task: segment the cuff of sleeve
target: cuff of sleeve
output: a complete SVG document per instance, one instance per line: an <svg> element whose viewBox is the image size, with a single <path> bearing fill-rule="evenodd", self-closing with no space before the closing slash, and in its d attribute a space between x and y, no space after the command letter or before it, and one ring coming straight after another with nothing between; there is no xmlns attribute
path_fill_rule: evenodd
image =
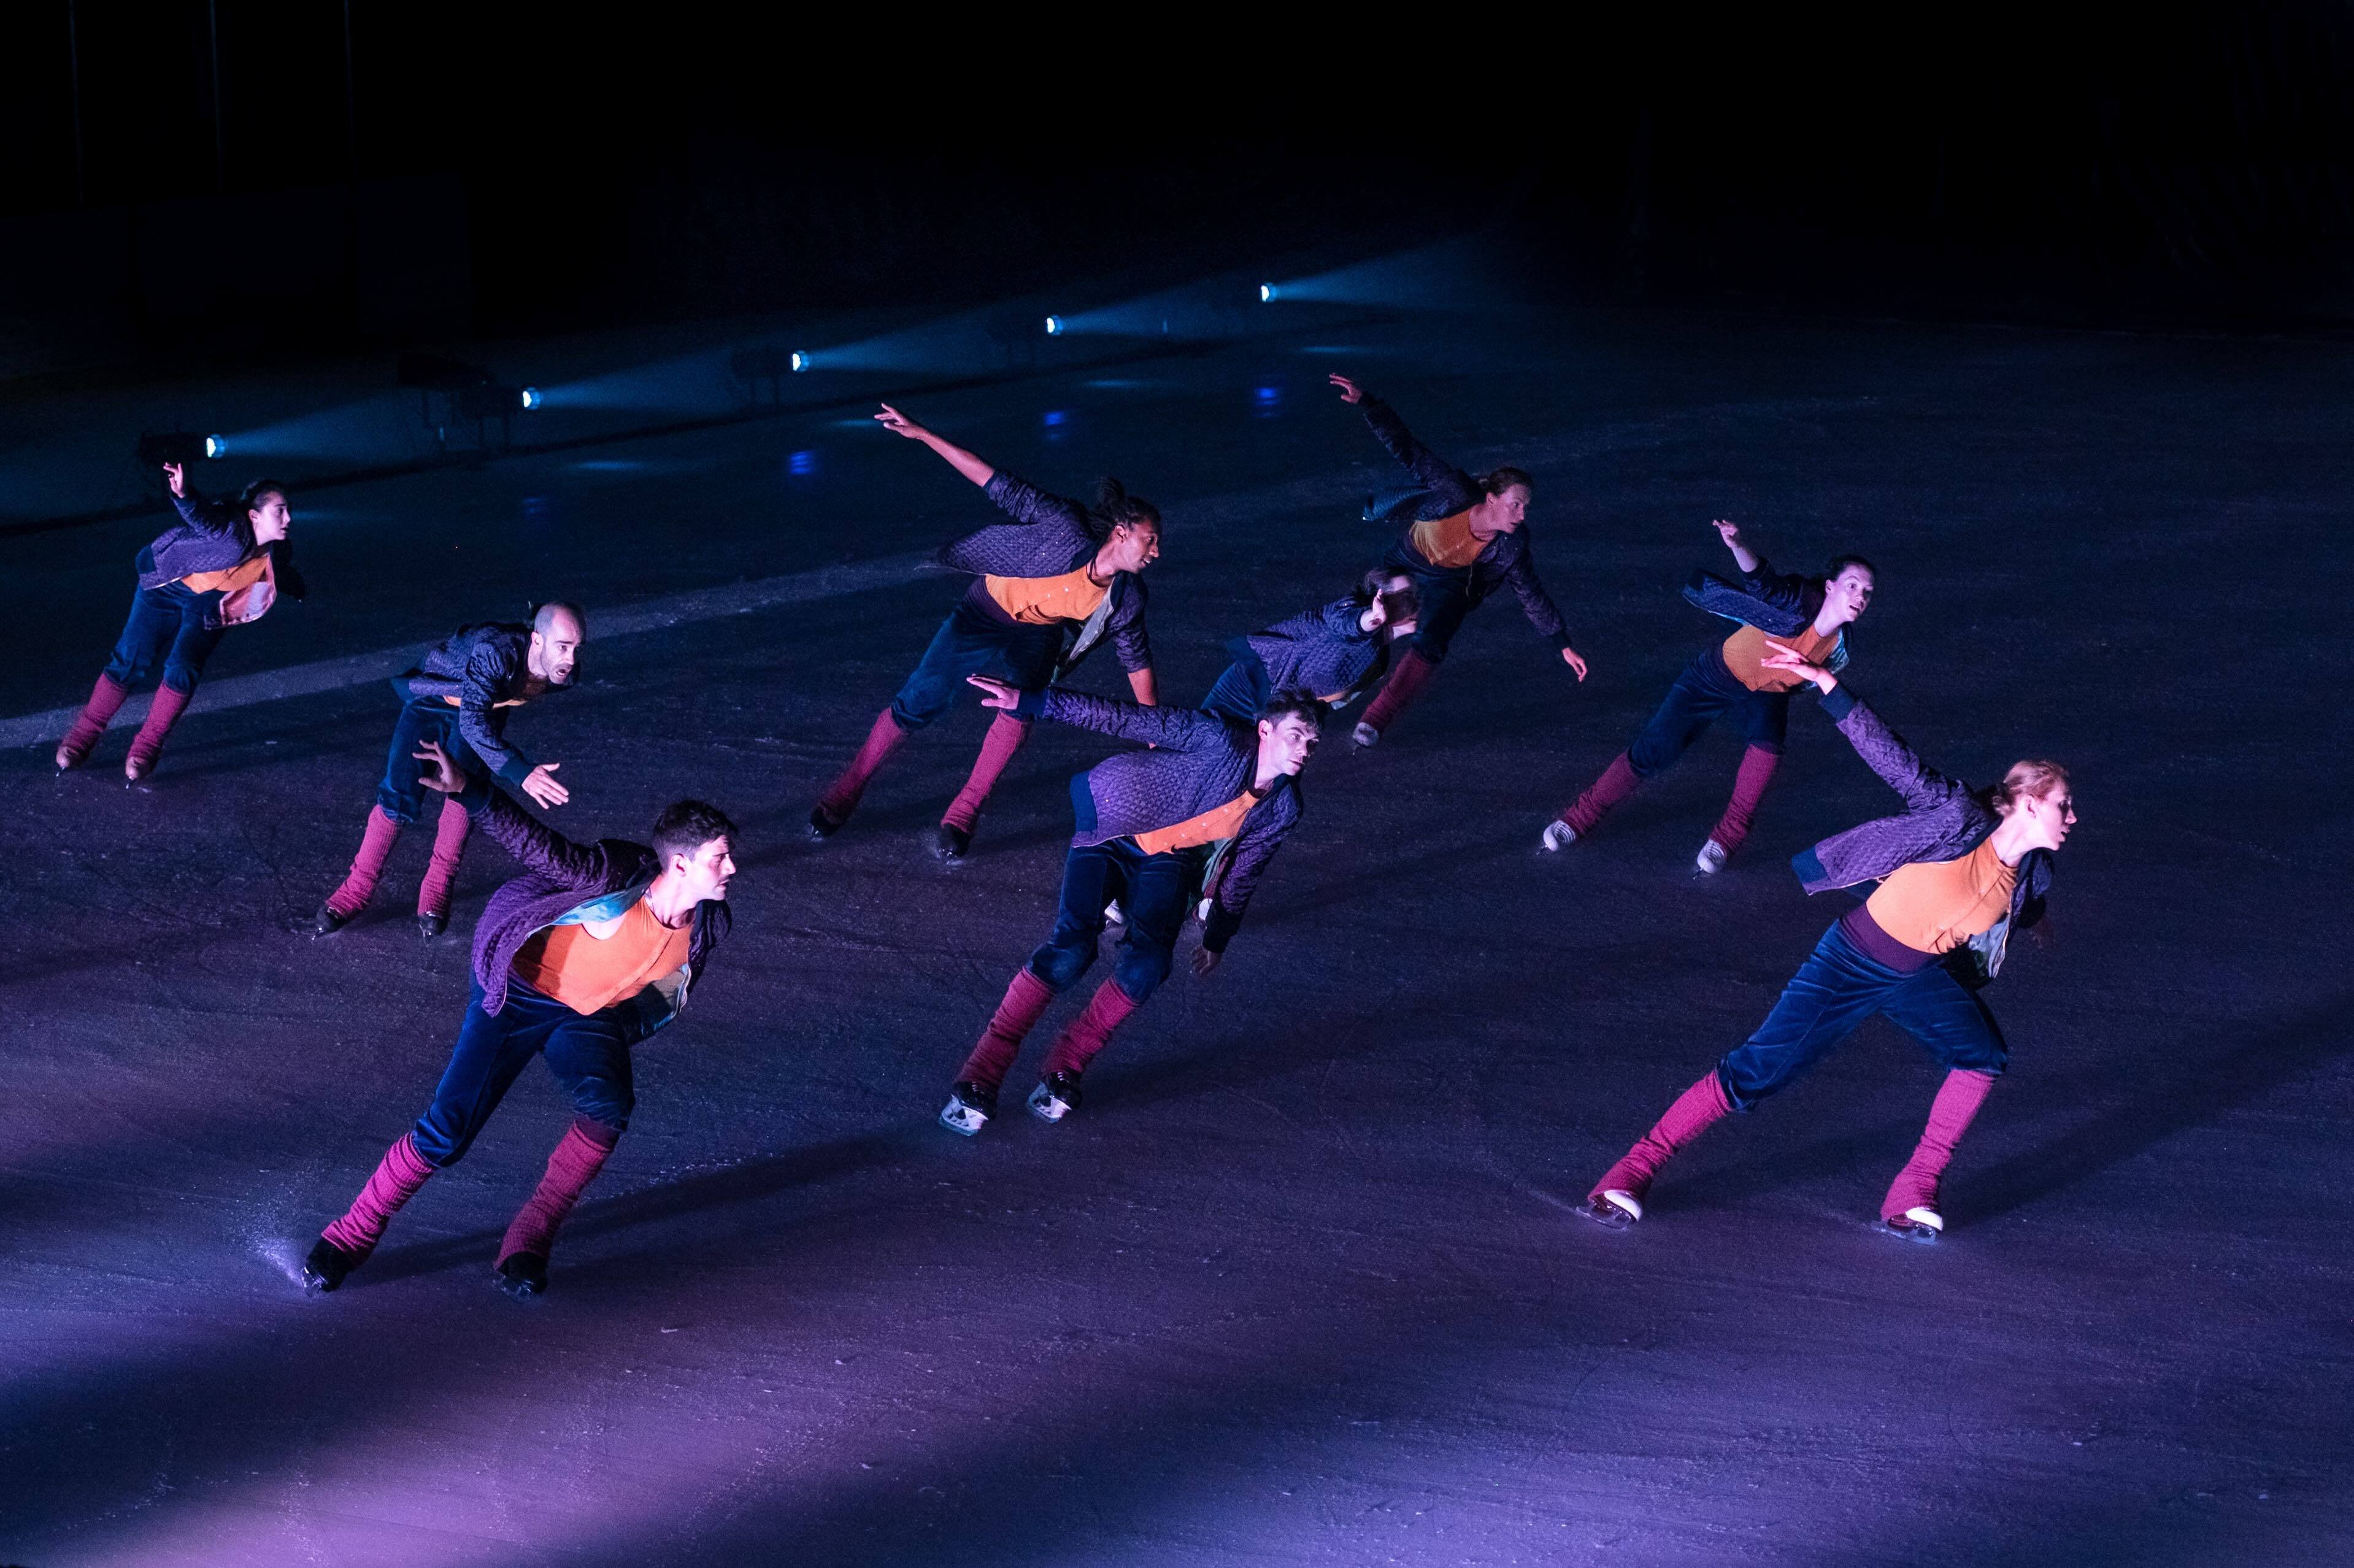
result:
<svg viewBox="0 0 2354 1568"><path fill-rule="evenodd" d="M1835 723L1844 718L1856 705L1857 699L1842 682L1821 697L1821 707Z"/></svg>
<svg viewBox="0 0 2354 1568"><path fill-rule="evenodd" d="M497 768L495 771L498 777L509 782L519 786L532 772L534 765L525 758L517 753L510 752L506 762Z"/></svg>
<svg viewBox="0 0 2354 1568"><path fill-rule="evenodd" d="M1572 640L1564 631L1554 635L1553 641L1557 652L1565 652L1571 650L1573 643Z"/></svg>
<svg viewBox="0 0 2354 1568"><path fill-rule="evenodd" d="M1827 874L1820 862L1815 847L1810 847L1793 856L1790 863L1802 885L1812 885L1827 881Z"/></svg>
<svg viewBox="0 0 2354 1568"><path fill-rule="evenodd" d="M1048 688L1041 688L1019 692L1017 704L1012 712L1014 718L1034 721L1043 716L1044 703Z"/></svg>
<svg viewBox="0 0 2354 1568"><path fill-rule="evenodd" d="M466 810L470 816L479 816L486 807L494 792L487 777L476 772L469 774L467 786L456 794L448 797L451 802Z"/></svg>
<svg viewBox="0 0 2354 1568"><path fill-rule="evenodd" d="M1230 910L1221 902L1214 899L1202 940L1202 946L1210 952L1222 954L1240 927L1241 914Z"/></svg>

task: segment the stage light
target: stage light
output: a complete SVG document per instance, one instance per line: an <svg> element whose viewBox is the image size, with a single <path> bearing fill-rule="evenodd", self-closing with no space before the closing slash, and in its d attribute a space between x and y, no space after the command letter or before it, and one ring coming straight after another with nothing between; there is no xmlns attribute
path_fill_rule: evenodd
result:
<svg viewBox="0 0 2354 1568"><path fill-rule="evenodd" d="M1067 416L1064 410L1048 410L1043 414L1043 422L1045 427L1052 429L1060 427L1066 423Z"/></svg>
<svg viewBox="0 0 2354 1568"><path fill-rule="evenodd" d="M1261 303L1271 302L1278 297L1278 287L1272 283L1261 283L1258 288L1258 297Z"/></svg>
<svg viewBox="0 0 2354 1568"><path fill-rule="evenodd" d="M521 389L519 395L519 404L524 410L534 410L540 407L542 402L542 396L536 388L527 387Z"/></svg>
<svg viewBox="0 0 2354 1568"><path fill-rule="evenodd" d="M219 455L227 448L220 439L186 432L143 433L137 441L136 455L140 467L154 468L167 464L186 465Z"/></svg>
<svg viewBox="0 0 2354 1568"><path fill-rule="evenodd" d="M819 455L816 450L803 450L790 452L788 457L788 472L798 477L816 474L819 465Z"/></svg>
<svg viewBox="0 0 2354 1568"><path fill-rule="evenodd" d="M227 444L224 439L217 435L210 435L205 438L204 446L205 456L208 459L217 459L226 454Z"/></svg>
<svg viewBox="0 0 2354 1568"><path fill-rule="evenodd" d="M808 371L812 366L812 355L801 351L793 351L789 357L789 367L791 372L800 373Z"/></svg>
<svg viewBox="0 0 2354 1568"><path fill-rule="evenodd" d="M1045 333L1051 336L1061 335L1064 329L1064 318L1050 314L1045 319Z"/></svg>

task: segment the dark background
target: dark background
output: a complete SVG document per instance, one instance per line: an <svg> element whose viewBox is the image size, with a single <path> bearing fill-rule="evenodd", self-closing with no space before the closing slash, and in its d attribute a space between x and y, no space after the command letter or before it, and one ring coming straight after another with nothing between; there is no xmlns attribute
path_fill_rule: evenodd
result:
<svg viewBox="0 0 2354 1568"><path fill-rule="evenodd" d="M32 0L12 12L0 212L0 374L171 356L231 361L419 340L879 302L958 304L1110 271L1176 277L1303 245L1385 244L1476 227L1509 229L1534 280L1567 297L2112 324L2322 325L2354 316L2353 22L2342 5L2288 5L2071 19L2065 9L1947 11L1936 22L1722 20L1697 12L1658 26L1364 14L1316 27L1172 12L949 22L880 9L718 22L696 6L603 9L348 0Z"/></svg>

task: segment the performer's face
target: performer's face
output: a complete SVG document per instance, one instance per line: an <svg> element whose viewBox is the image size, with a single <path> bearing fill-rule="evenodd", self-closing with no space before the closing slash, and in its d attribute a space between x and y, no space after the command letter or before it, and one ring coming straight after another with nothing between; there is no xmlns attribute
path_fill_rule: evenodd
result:
<svg viewBox="0 0 2354 1568"><path fill-rule="evenodd" d="M258 504L249 510L249 520L257 545L267 545L285 540L291 526L291 510L283 495L274 492L264 492Z"/></svg>
<svg viewBox="0 0 2354 1568"><path fill-rule="evenodd" d="M1316 724L1295 714L1287 714L1272 723L1263 720L1258 723L1261 759L1281 774L1296 777L1320 742L1320 733Z"/></svg>
<svg viewBox="0 0 2354 1568"><path fill-rule="evenodd" d="M1524 521L1532 498L1528 487L1515 484L1485 502L1485 522L1492 531L1509 533L1517 529Z"/></svg>
<svg viewBox="0 0 2354 1568"><path fill-rule="evenodd" d="M1867 608L1876 586L1872 573L1867 567L1850 566L1826 586L1826 608L1833 611L1835 619L1842 623L1859 619Z"/></svg>
<svg viewBox="0 0 2354 1568"><path fill-rule="evenodd" d="M729 882L737 869L732 858L730 840L724 836L707 841L692 853L673 854L669 869L683 878L684 891L692 902L725 899Z"/></svg>
<svg viewBox="0 0 2354 1568"><path fill-rule="evenodd" d="M579 646L586 638L582 627L568 618L558 614L551 621L547 631L532 634L528 662L534 674L559 686L570 682L576 667Z"/></svg>
<svg viewBox="0 0 2354 1568"><path fill-rule="evenodd" d="M2072 790L2066 783L2056 784L2041 797L2021 795L2012 805L2012 813L2023 815L2031 830L2031 847L2057 851L2076 821Z"/></svg>
<svg viewBox="0 0 2354 1568"><path fill-rule="evenodd" d="M1140 572L1155 560L1160 553L1160 529L1150 524L1118 524L1112 532L1101 562L1113 572Z"/></svg>

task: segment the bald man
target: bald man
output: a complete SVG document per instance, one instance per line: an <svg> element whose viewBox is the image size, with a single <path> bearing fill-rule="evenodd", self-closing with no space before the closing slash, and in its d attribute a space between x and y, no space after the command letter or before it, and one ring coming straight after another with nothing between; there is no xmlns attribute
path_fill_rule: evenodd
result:
<svg viewBox="0 0 2354 1568"><path fill-rule="evenodd" d="M546 809L567 802L569 791L554 779L558 763L535 764L505 737L506 718L514 706L575 684L578 655L586 637L585 617L575 605L553 601L538 607L531 624L489 623L463 627L428 652L421 663L391 680L401 707L361 847L346 877L310 921L313 936L330 936L355 918L366 906L402 826L418 821L426 793L412 758L425 742L439 746L463 772L494 776ZM427 941L439 937L447 927L451 887L471 827L470 812L454 799L443 800L433 850L418 894L417 924Z"/></svg>

